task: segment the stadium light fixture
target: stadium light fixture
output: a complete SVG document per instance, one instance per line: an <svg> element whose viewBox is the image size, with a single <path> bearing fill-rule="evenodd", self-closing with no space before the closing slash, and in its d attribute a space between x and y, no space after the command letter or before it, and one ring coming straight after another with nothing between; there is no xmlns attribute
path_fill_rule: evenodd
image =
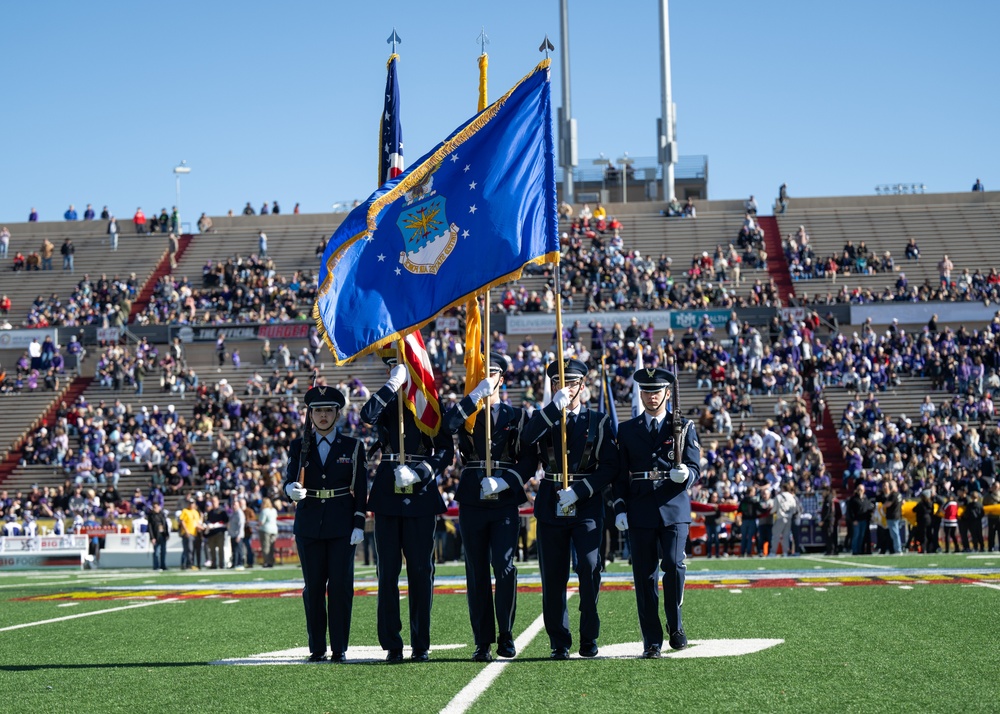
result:
<svg viewBox="0 0 1000 714"><path fill-rule="evenodd" d="M182 232L181 211L181 176L191 173L191 168L186 165L186 161L182 160L179 165L173 169L176 179L176 207L178 215L178 232Z"/></svg>

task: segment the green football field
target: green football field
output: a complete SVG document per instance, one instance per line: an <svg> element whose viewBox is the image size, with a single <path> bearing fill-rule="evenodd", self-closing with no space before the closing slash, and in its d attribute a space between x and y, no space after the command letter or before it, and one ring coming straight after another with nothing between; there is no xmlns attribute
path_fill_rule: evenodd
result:
<svg viewBox="0 0 1000 714"><path fill-rule="evenodd" d="M684 614L690 648L653 661L635 659L642 649L627 564L608 566L599 607L602 616L601 655L593 660L548 661L549 645L541 625L537 562L521 566L517 621L518 657L489 664L471 663L472 644L460 564L439 567L433 614L431 662L385 665L376 639L374 569L359 567L349 665L303 663L305 636L300 573L293 565L266 570L151 573L144 571L66 571L0 574L0 712L530 712L544 712L997 711L1000 694L997 672L1000 661L1000 557L951 554L927 556L690 560ZM577 621L575 595L569 599L572 623Z"/></svg>

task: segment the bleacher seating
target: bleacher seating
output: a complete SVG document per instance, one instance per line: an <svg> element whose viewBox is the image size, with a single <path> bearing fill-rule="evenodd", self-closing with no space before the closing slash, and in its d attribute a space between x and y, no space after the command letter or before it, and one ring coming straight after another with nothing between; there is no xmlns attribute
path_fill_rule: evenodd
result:
<svg viewBox="0 0 1000 714"><path fill-rule="evenodd" d="M842 286L867 288L877 292L894 286L900 272L904 272L910 286L937 285L939 281L937 265L946 253L955 266L951 276L954 281L964 268L981 270L984 274L992 267L1000 267L1000 243L996 240L1000 227L1000 197L996 193L960 193L830 199L804 199L793 201L785 214L777 216L782 235L786 237L803 225L810 237L810 245L819 260L842 253L845 243L850 239L856 245L864 241L872 255L880 256L889 250L895 263L895 272L870 275L837 275L835 284L830 277L797 282L796 291L799 296L823 297L828 293L836 293ZM905 244L912 236L921 250L920 261L907 260L904 255Z"/></svg>
<svg viewBox="0 0 1000 714"><path fill-rule="evenodd" d="M125 279L134 272L139 283L144 284L166 253L167 237L163 234L135 235L130 221L120 221L120 235L118 251L111 251L104 221L8 224L12 235L9 258L0 265L0 274L4 275L0 291L12 300L11 314L6 318L16 327L20 326L27 315L31 304L39 295L46 299L56 292L64 302L86 273L95 280L105 273L110 279L117 275ZM53 267L51 271L23 271L15 273L11 271L12 258L17 251L24 253L39 251L46 238L54 244ZM63 261L59 251L66 237L71 239L76 248L73 273L62 269Z"/></svg>

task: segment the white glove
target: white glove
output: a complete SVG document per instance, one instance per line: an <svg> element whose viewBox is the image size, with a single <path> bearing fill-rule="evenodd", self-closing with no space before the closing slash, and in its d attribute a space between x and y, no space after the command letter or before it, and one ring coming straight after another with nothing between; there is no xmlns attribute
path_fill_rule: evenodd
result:
<svg viewBox="0 0 1000 714"><path fill-rule="evenodd" d="M629 527L626 513L622 513L617 515L615 521L615 526L619 531L623 531L628 530Z"/></svg>
<svg viewBox="0 0 1000 714"><path fill-rule="evenodd" d="M670 470L670 476L671 480L677 483L683 483L687 481L690 475L690 469L686 465L682 464Z"/></svg>
<svg viewBox="0 0 1000 714"><path fill-rule="evenodd" d="M498 477L485 477L481 483L482 495L487 496L499 493L509 488L509 485L505 479Z"/></svg>
<svg viewBox="0 0 1000 714"><path fill-rule="evenodd" d="M560 411L566 408L571 403L571 396L568 388L564 387L556 392L553 396L552 402Z"/></svg>
<svg viewBox="0 0 1000 714"><path fill-rule="evenodd" d="M472 399L474 403L476 403L492 394L494 389L494 385L491 379L487 377L483 379L469 395Z"/></svg>
<svg viewBox="0 0 1000 714"><path fill-rule="evenodd" d="M567 510L578 501L578 496L572 488L562 489L558 491L558 507L563 510Z"/></svg>
<svg viewBox="0 0 1000 714"><path fill-rule="evenodd" d="M363 541L364 535L363 530L359 528L354 528L351 534L349 543L351 546L355 546L359 544Z"/></svg>
<svg viewBox="0 0 1000 714"><path fill-rule="evenodd" d="M411 486L419 482L420 478L412 468L405 464L401 464L394 469L396 485L401 488Z"/></svg>
<svg viewBox="0 0 1000 714"><path fill-rule="evenodd" d="M307 490L302 485L297 482L293 482L285 485L285 491L291 500L297 502L306 498L307 494Z"/></svg>
<svg viewBox="0 0 1000 714"><path fill-rule="evenodd" d="M407 378L407 369L404 365L398 364L392 368L389 374L389 378L385 386L390 387L392 391L397 391L405 382Z"/></svg>

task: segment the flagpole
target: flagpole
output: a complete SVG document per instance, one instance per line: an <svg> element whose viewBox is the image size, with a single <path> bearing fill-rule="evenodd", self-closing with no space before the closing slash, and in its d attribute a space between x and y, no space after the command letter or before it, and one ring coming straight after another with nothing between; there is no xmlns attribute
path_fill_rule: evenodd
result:
<svg viewBox="0 0 1000 714"><path fill-rule="evenodd" d="M557 259L554 272L555 278L556 302L555 300L556 312L557 354L560 389L565 388L565 372L562 319L561 278L561 260ZM563 407L560 420L562 484L564 490L569 488L568 460L566 439L567 435L566 423L567 415L565 407Z"/></svg>
<svg viewBox="0 0 1000 714"><path fill-rule="evenodd" d="M489 40L484 27L478 39L481 47L481 54L478 61L480 72L478 111L483 111L488 104L487 93L487 79L488 57L485 51L485 47ZM484 309L482 320L484 367L485 378L489 378L490 372L490 343L491 339L490 324L490 288L484 291ZM492 477L492 391L485 404L485 442L486 478Z"/></svg>
<svg viewBox="0 0 1000 714"><path fill-rule="evenodd" d="M492 442L492 390L486 401L485 410L485 428L486 450L485 456L486 464L486 478L492 477L492 452L491 448ZM484 294L484 306L483 319L484 351L487 379L490 374L490 310L490 292L488 289Z"/></svg>
<svg viewBox="0 0 1000 714"><path fill-rule="evenodd" d="M404 405L406 381L398 388L397 395L398 414L399 436L399 465L405 464L405 450L404 419ZM398 351L397 364L406 364L404 357L405 342L401 339L398 343L397 349Z"/></svg>

